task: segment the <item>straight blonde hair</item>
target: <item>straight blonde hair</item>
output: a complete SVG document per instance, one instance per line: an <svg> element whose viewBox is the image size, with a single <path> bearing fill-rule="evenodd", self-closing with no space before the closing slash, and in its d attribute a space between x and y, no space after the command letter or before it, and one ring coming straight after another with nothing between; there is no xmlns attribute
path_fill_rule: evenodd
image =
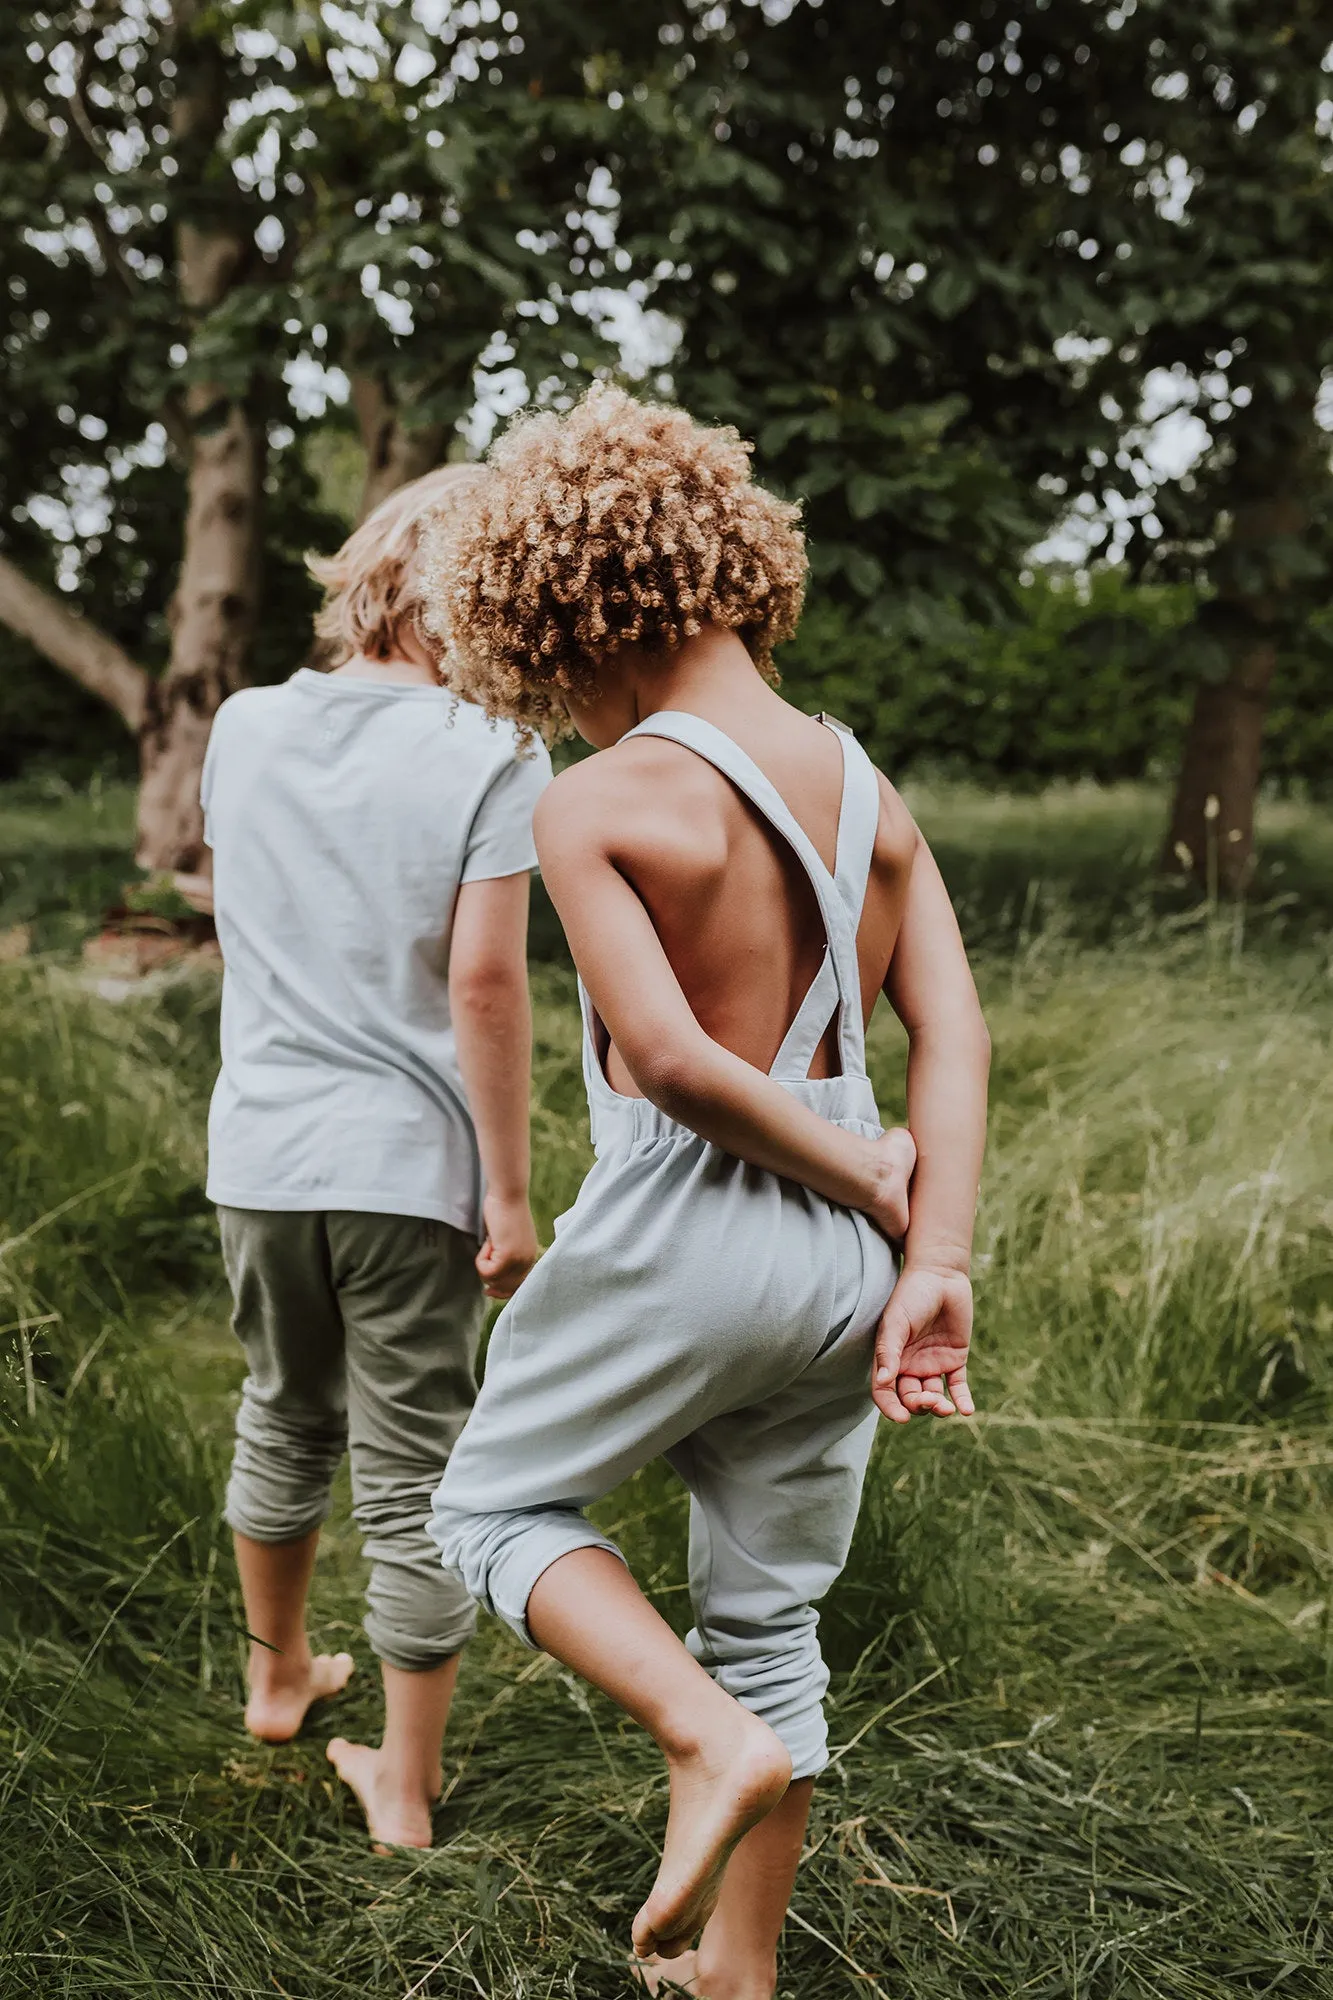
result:
<svg viewBox="0 0 1333 2000"><path fill-rule="evenodd" d="M314 621L315 632L325 644L330 668L356 656L380 662L402 656L402 639L408 633L435 654L441 642L425 625L417 559L422 529L427 519L458 493L461 485L478 477L477 466L447 463L394 491L365 518L332 557L306 556L308 572L323 586L326 598Z"/></svg>

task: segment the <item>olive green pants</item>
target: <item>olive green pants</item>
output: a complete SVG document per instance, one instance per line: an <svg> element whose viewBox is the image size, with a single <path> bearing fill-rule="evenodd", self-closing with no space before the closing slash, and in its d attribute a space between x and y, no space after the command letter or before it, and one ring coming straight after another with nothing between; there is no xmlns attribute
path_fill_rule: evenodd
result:
<svg viewBox="0 0 1333 2000"><path fill-rule="evenodd" d="M225 1510L231 1528L260 1543L302 1539L328 1515L332 1482L344 1452L349 1450L354 1512L370 1567L365 1630L377 1655L406 1671L431 1669L459 1650L472 1633L476 1611L459 1581L445 1574L425 1526L435 1488L476 1396L475 1362L484 1308L471 1239L445 1223L416 1218L349 1212L283 1212L219 1208L223 1254L234 1302L233 1325L248 1358Z"/></svg>

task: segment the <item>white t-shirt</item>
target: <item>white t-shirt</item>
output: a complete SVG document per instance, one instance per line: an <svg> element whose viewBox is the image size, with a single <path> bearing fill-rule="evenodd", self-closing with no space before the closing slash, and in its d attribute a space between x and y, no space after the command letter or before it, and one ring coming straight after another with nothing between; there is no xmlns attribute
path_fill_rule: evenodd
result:
<svg viewBox="0 0 1333 2000"><path fill-rule="evenodd" d="M482 1189L479 1156L457 1060L448 1000L447 967L454 906L460 884L524 872L536 866L530 820L551 773L545 750L519 757L515 731L443 690L300 671L284 685L244 690L222 704L213 726L201 783L206 838L213 851L216 922L225 963L221 1029L222 1066L210 1106L208 1196L221 1205L264 1210L353 1210L434 1218L476 1234Z"/></svg>

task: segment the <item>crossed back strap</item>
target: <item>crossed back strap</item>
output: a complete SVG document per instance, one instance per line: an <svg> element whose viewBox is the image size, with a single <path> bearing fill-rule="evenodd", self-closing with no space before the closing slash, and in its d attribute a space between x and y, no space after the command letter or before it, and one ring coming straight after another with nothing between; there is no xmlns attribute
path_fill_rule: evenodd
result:
<svg viewBox="0 0 1333 2000"><path fill-rule="evenodd" d="M828 941L822 963L783 1040L770 1072L776 1079L804 1080L829 1025L837 1015L841 1075L865 1075L864 1035L856 936L867 886L879 816L879 789L874 767L849 731L831 723L843 751L843 779L834 869L832 875L774 785L740 746L717 726L687 711L656 712L629 733L636 736L653 735L677 742L716 766L782 837L802 864L818 901Z"/></svg>

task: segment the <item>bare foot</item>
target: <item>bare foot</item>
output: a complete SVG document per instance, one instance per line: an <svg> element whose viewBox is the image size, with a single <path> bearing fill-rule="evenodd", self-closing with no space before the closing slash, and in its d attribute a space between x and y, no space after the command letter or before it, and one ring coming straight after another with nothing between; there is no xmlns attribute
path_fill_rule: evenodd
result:
<svg viewBox="0 0 1333 2000"><path fill-rule="evenodd" d="M670 2000L670 1996L685 1995L691 2000L774 2000L777 1984L776 1967L771 1965L748 1970L730 1963L724 1968L715 1965L710 1969L703 1964L706 1946L668 1959L655 1954L646 1959L634 1961L631 1968L638 1984L648 1994Z"/></svg>
<svg viewBox="0 0 1333 2000"><path fill-rule="evenodd" d="M631 1969L637 1984L650 1996L667 1995L679 1992L695 1996L698 1990L695 1984L697 1954L692 1949L668 1960L656 1954L633 1961Z"/></svg>
<svg viewBox="0 0 1333 2000"><path fill-rule="evenodd" d="M634 1921L632 1936L637 1957L677 1958L686 1951L715 1907L725 1866L739 1840L780 1802L791 1780L791 1759L778 1737L763 1721L737 1706L729 1728L684 1757L669 1758L671 1799L662 1861L652 1891Z"/></svg>
<svg viewBox="0 0 1333 2000"><path fill-rule="evenodd" d="M712 1963L705 1963L706 1947L697 1954L694 1976L695 1984L688 1990L700 2000L773 2000L777 1990L777 1968L775 1960L746 1963L743 1957L719 1959L715 1952Z"/></svg>
<svg viewBox="0 0 1333 2000"><path fill-rule="evenodd" d="M431 1806L442 1790L442 1778L437 1772L432 1790L405 1790L398 1776L389 1769L382 1750L336 1738L328 1743L326 1754L341 1779L352 1789L361 1805L374 1849L383 1854L396 1847L426 1849L432 1845Z"/></svg>
<svg viewBox="0 0 1333 2000"><path fill-rule="evenodd" d="M333 1655L320 1655L309 1658L303 1667L284 1675L284 1661L267 1661L263 1683L251 1688L244 1718L248 1732L267 1743L285 1743L296 1736L312 1704L341 1692L355 1667L353 1657L346 1652Z"/></svg>

